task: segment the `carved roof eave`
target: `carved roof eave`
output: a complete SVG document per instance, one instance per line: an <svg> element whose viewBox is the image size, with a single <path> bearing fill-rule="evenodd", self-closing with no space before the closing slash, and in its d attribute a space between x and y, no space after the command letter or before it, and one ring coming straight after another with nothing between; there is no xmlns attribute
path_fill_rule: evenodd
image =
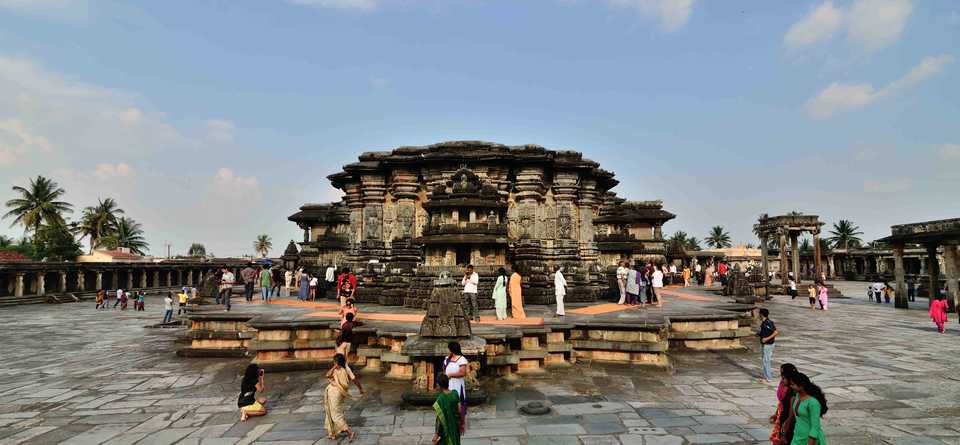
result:
<svg viewBox="0 0 960 445"><path fill-rule="evenodd" d="M427 209L436 208L482 208L505 209L509 206L506 202L496 199L490 199L462 197L436 196L423 203L423 208Z"/></svg>
<svg viewBox="0 0 960 445"><path fill-rule="evenodd" d="M331 224L349 224L349 210L340 202L327 204L309 204L300 207L300 211L288 217L288 220L297 223L312 223L321 222Z"/></svg>

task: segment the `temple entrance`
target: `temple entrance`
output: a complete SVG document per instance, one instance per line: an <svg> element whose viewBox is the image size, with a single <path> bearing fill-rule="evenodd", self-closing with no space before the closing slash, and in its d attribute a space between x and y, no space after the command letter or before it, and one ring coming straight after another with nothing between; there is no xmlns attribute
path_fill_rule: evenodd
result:
<svg viewBox="0 0 960 445"><path fill-rule="evenodd" d="M457 246L456 249L456 264L461 265L466 265L470 264L471 260L470 255L471 251L469 247L465 246Z"/></svg>

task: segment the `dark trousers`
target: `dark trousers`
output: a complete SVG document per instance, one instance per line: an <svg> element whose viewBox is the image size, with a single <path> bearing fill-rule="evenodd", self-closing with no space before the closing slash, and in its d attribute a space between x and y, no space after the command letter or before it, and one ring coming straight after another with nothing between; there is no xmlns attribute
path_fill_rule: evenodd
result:
<svg viewBox="0 0 960 445"><path fill-rule="evenodd" d="M230 301L232 293L232 288L225 288L227 289L222 289L218 295L218 303L221 303L225 305L227 310L229 311L231 307Z"/></svg>
<svg viewBox="0 0 960 445"><path fill-rule="evenodd" d="M463 295L464 306L468 308L467 316L471 318L471 320L476 321L480 321L478 302L476 293L468 293L464 292Z"/></svg>
<svg viewBox="0 0 960 445"><path fill-rule="evenodd" d="M252 301L252 299L254 292L254 283L252 282L248 282L244 284L244 296L246 301Z"/></svg>
<svg viewBox="0 0 960 445"><path fill-rule="evenodd" d="M916 293L916 291L914 290L908 290L908 301L912 301L911 302L915 301Z"/></svg>

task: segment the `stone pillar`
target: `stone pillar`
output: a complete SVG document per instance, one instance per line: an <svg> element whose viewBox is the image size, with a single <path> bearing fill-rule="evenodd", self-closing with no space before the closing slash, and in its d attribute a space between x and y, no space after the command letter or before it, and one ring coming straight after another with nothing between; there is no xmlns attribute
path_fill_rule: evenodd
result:
<svg viewBox="0 0 960 445"><path fill-rule="evenodd" d="M955 308L960 307L960 284L958 284L958 278L960 278L960 263L958 263L958 246L955 244L943 244L944 254L944 266L947 284L948 293L948 297L953 299Z"/></svg>
<svg viewBox="0 0 960 445"><path fill-rule="evenodd" d="M344 199L349 210L350 228L350 244L355 250L363 239L363 226L364 222L363 215L363 203L361 195L361 190L359 182L346 182L343 187L344 193Z"/></svg>
<svg viewBox="0 0 960 445"><path fill-rule="evenodd" d="M940 270L937 255L937 251L938 245L935 243L926 245L927 253L928 270L929 278L929 285L930 289L929 296L931 300L935 297L940 290L939 287L939 274Z"/></svg>
<svg viewBox="0 0 960 445"><path fill-rule="evenodd" d="M82 270L78 270L77 279L77 288L79 292L83 292L86 290L85 287L85 272Z"/></svg>
<svg viewBox="0 0 960 445"><path fill-rule="evenodd" d="M908 301L906 289L905 274L903 259L904 249L904 243L898 243L893 245L894 267L894 271L896 283L895 308L908 309Z"/></svg>
<svg viewBox="0 0 960 445"><path fill-rule="evenodd" d="M407 239L416 237L416 201L420 187L416 172L411 170L397 167L392 171L391 186L391 193L393 197L397 201L396 208L396 220L392 234L387 235L393 239Z"/></svg>
<svg viewBox="0 0 960 445"><path fill-rule="evenodd" d="M111 274L111 284L110 288L112 289L116 289L119 287L118 284L119 279L118 276L118 272L114 270Z"/></svg>
<svg viewBox="0 0 960 445"><path fill-rule="evenodd" d="M15 272L15 278L14 297L22 297L24 294L24 276L25 276L24 272Z"/></svg>
<svg viewBox="0 0 960 445"><path fill-rule="evenodd" d="M181 269L177 269L176 271L177 281L177 285L182 287L183 283L182 271Z"/></svg>
<svg viewBox="0 0 960 445"><path fill-rule="evenodd" d="M38 272L36 280L37 284L36 288L37 292L36 295L46 295L45 284L45 272L43 271Z"/></svg>
<svg viewBox="0 0 960 445"><path fill-rule="evenodd" d="M168 287L172 286L171 280L172 276L171 271L166 269L165 274L165 286Z"/></svg>
<svg viewBox="0 0 960 445"><path fill-rule="evenodd" d="M61 271L59 272L60 276L59 291L61 293L66 293L67 291L67 272L65 271Z"/></svg>
<svg viewBox="0 0 960 445"><path fill-rule="evenodd" d="M161 287L160 274L159 270L154 270L153 272L154 276L153 283L153 287L158 288L156 287Z"/></svg>
<svg viewBox="0 0 960 445"><path fill-rule="evenodd" d="M140 288L144 289L148 287L147 278L147 272L144 268L144 270L141 270L140 281Z"/></svg>
<svg viewBox="0 0 960 445"><path fill-rule="evenodd" d="M384 214L383 210L386 188L386 183L385 178L381 175L375 174L361 175L361 197L363 205L363 242L371 241L378 242L384 240L383 225Z"/></svg>
<svg viewBox="0 0 960 445"><path fill-rule="evenodd" d="M102 271L97 270L99 271L94 272L96 273L95 286L97 291L99 292L103 287Z"/></svg>
<svg viewBox="0 0 960 445"><path fill-rule="evenodd" d="M131 270L128 270L127 283L127 289L133 290L134 286L134 280L133 275L134 277L134 272L131 268Z"/></svg>
<svg viewBox="0 0 960 445"><path fill-rule="evenodd" d="M814 281L818 281L823 277L823 273L821 255L822 255L820 243L820 234L819 230L813 232L812 237L813 237L814 255L814 264L815 276Z"/></svg>
<svg viewBox="0 0 960 445"><path fill-rule="evenodd" d="M186 286L191 287L193 286L193 279L194 271L193 269L189 269L187 275L187 277Z"/></svg>
<svg viewBox="0 0 960 445"><path fill-rule="evenodd" d="M202 284L204 280L204 270L202 269L199 270L198 279L198 284L202 285Z"/></svg>
<svg viewBox="0 0 960 445"><path fill-rule="evenodd" d="M575 218L576 210L575 201L577 197L578 185L578 174L574 171L556 171L553 180L553 194L556 205L556 213L557 217L556 226L556 232L554 236L558 239L569 240L575 240L579 238L579 231L577 227L579 218Z"/></svg>
<svg viewBox="0 0 960 445"><path fill-rule="evenodd" d="M831 253L830 255L827 256L828 268L828 278L833 279L837 278L836 277L836 273L834 257Z"/></svg>
<svg viewBox="0 0 960 445"><path fill-rule="evenodd" d="M543 201L546 188L543 180L544 172L542 167L526 166L519 169L516 176L515 191L515 199L518 204L519 229L521 238L532 239L539 239L543 232L537 213L539 207L539 203Z"/></svg>
<svg viewBox="0 0 960 445"><path fill-rule="evenodd" d="M768 240L765 234L761 234L760 239L761 261L763 277L763 283L769 283L769 263L767 247L768 245Z"/></svg>
<svg viewBox="0 0 960 445"><path fill-rule="evenodd" d="M779 236L780 266L781 282L784 287L788 286L788 279L787 275L788 271L787 248L787 231L780 229L778 232Z"/></svg>
<svg viewBox="0 0 960 445"><path fill-rule="evenodd" d="M795 280L799 287L801 281L800 270L800 258L799 245L798 238L799 234L791 234L790 236L792 252L792 272Z"/></svg>
<svg viewBox="0 0 960 445"><path fill-rule="evenodd" d="M581 178L580 184L578 205L579 223L579 235L580 255L582 260L587 261L596 261L599 256L599 252L596 247L594 239L595 233L593 222L594 211L598 209L599 203L597 198L596 183L594 179Z"/></svg>

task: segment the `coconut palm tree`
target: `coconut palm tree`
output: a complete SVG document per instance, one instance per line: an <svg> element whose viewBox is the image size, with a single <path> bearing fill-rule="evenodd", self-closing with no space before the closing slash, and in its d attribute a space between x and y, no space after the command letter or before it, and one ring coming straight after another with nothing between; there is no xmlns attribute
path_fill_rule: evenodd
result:
<svg viewBox="0 0 960 445"><path fill-rule="evenodd" d="M74 233L80 236L80 241L85 237L89 237L90 243L90 252L100 246L102 239L116 230L119 222L119 215L124 214L124 210L119 207L116 201L112 198L100 199L96 206L89 206L84 209L79 222L73 224Z"/></svg>
<svg viewBox="0 0 960 445"><path fill-rule="evenodd" d="M272 248L272 241L269 235L265 234L260 234L257 238L253 244L255 251L259 253L262 257L266 257L269 252Z"/></svg>
<svg viewBox="0 0 960 445"><path fill-rule="evenodd" d="M63 213L73 213L72 204L59 200L65 193L64 189L60 187L56 182L42 176L38 176L34 179L30 179L29 187L13 186L12 190L20 196L7 201L5 205L9 210L2 218L14 218L11 227L15 225L20 224L24 226L24 232L32 231L35 238L42 224L55 225L65 225Z"/></svg>
<svg viewBox="0 0 960 445"><path fill-rule="evenodd" d="M206 251L204 245L200 243L192 243L189 248L187 255L191 257L202 257L206 255Z"/></svg>
<svg viewBox="0 0 960 445"><path fill-rule="evenodd" d="M686 232L682 231L677 231L672 235L668 238L667 242L671 249L677 249L675 250L685 249L688 236Z"/></svg>
<svg viewBox="0 0 960 445"><path fill-rule="evenodd" d="M861 245L862 241L858 236L863 234L855 224L848 220L842 219L833 224L833 230L829 231L832 236L829 238L833 248L839 248L848 249L851 247L857 247Z"/></svg>
<svg viewBox="0 0 960 445"><path fill-rule="evenodd" d="M700 244L700 240L695 237L691 237L686 239L684 249L690 251L698 251L702 249Z"/></svg>
<svg viewBox="0 0 960 445"><path fill-rule="evenodd" d="M725 248L733 246L728 232L725 231L722 226L714 226L705 241L708 246L715 248Z"/></svg>
<svg viewBox="0 0 960 445"><path fill-rule="evenodd" d="M812 244L809 238L803 238L800 243L799 246L799 250L802 251L809 251L813 250Z"/></svg>
<svg viewBox="0 0 960 445"><path fill-rule="evenodd" d="M136 222L132 218L122 217L117 220L116 227L111 230L110 234L102 238L102 244L114 249L122 247L128 249L133 253L144 255L149 246L143 235L144 235L141 224Z"/></svg>

